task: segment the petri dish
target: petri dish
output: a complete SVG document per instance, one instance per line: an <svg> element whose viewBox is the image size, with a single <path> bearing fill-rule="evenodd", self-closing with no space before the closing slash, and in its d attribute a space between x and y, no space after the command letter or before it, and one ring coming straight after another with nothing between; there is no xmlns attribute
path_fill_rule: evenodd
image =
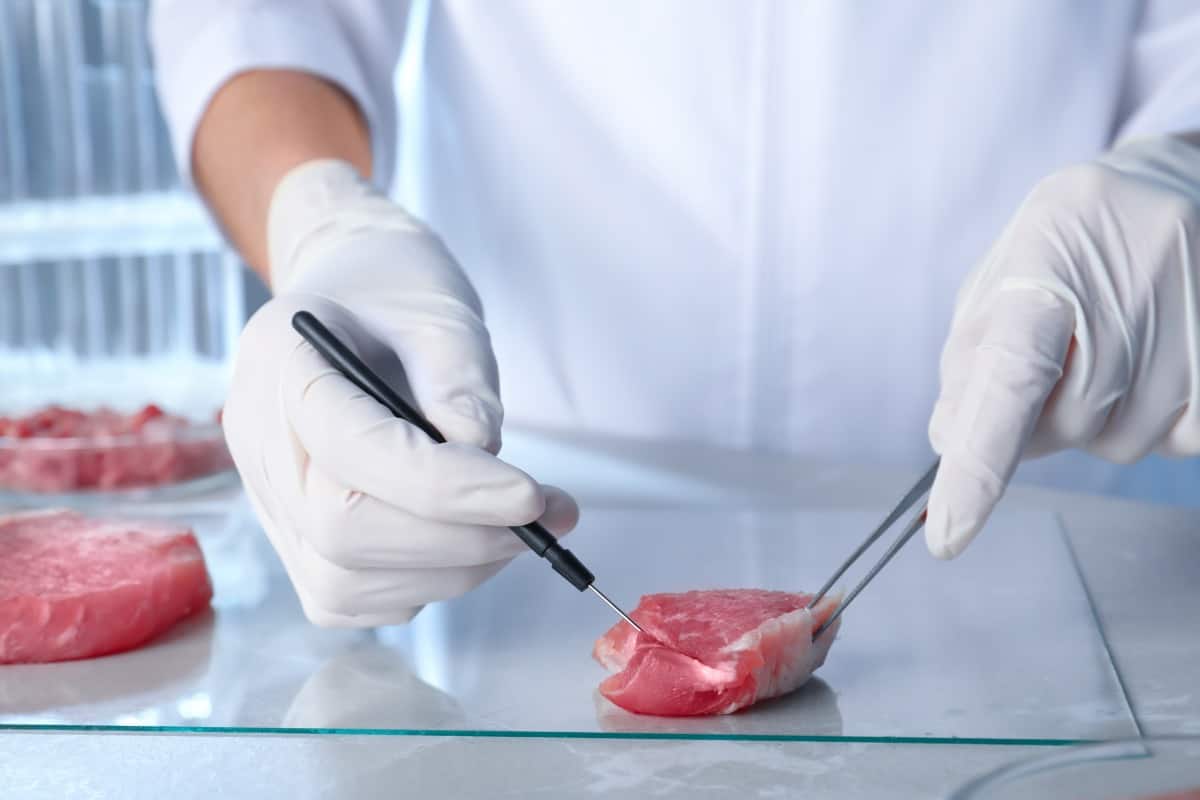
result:
<svg viewBox="0 0 1200 800"><path fill-rule="evenodd" d="M1200 737L1179 736L1123 740L1071 748L1015 763L973 780L951 795L951 800L1036 800L1053 798L1057 800L1200 800Z"/></svg>
<svg viewBox="0 0 1200 800"><path fill-rule="evenodd" d="M33 413L0 418L0 500L16 506L79 505L145 498L160 499L165 495L185 495L231 481L233 465L219 424L214 421L199 422L165 412L152 404L127 415L105 407L83 410L50 404Z"/></svg>

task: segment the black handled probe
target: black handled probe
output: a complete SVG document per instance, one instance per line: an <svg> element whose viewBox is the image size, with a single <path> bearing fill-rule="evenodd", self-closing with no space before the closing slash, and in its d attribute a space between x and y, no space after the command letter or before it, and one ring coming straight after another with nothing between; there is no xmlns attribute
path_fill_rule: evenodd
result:
<svg viewBox="0 0 1200 800"><path fill-rule="evenodd" d="M292 326L306 340L334 367L348 379L395 415L418 428L436 442L445 444L446 438L411 405L377 375L322 323L308 311L298 311L292 318ZM579 591L590 590L640 633L643 629L594 585L594 576L574 554L559 545L555 537L537 521L510 528L535 554L549 562L553 569Z"/></svg>

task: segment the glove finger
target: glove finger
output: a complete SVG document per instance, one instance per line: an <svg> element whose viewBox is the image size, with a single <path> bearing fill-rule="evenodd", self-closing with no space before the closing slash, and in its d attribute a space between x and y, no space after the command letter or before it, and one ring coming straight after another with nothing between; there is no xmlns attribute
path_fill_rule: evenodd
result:
<svg viewBox="0 0 1200 800"><path fill-rule="evenodd" d="M958 416L962 398L972 371L973 358L984 333L983 326L978 316L954 325L945 343L940 362L940 390L931 415L928 431L930 442L935 452L942 454L953 434L954 423Z"/></svg>
<svg viewBox="0 0 1200 800"><path fill-rule="evenodd" d="M946 422L941 465L930 496L925 535L929 551L938 558L951 558L961 553L981 528L1006 487L1049 394L1061 376L1063 362L1075 323L1072 306L1047 291L1033 288L1001 288L985 310L984 333L970 361L970 374L953 418Z"/></svg>
<svg viewBox="0 0 1200 800"><path fill-rule="evenodd" d="M543 484L542 489L546 500L545 507L545 512L538 521L557 537L562 537L571 531L578 524L580 513L578 505L574 498L558 487Z"/></svg>
<svg viewBox="0 0 1200 800"><path fill-rule="evenodd" d="M406 623L423 605L460 596L473 589L503 568L509 560L471 566L423 569L350 569L331 563L302 542L294 557L299 575L294 581L305 615L316 624L326 626L361 627Z"/></svg>
<svg viewBox="0 0 1200 800"><path fill-rule="evenodd" d="M284 364L281 385L284 407L294 431L307 454L332 480L425 519L465 524L498 525L524 524L541 516L545 509L541 488L524 472L473 446L453 443L436 444L417 428L397 418L330 366L307 342L300 342Z"/></svg>
<svg viewBox="0 0 1200 800"><path fill-rule="evenodd" d="M470 444L495 454L500 448L503 410L499 395L498 370L487 330L474 310L447 297L434 295L422 298L422 304L435 306L430 308L409 308L396 316L384 334L384 339L403 363L406 376L417 405L425 416L449 441Z"/></svg>
<svg viewBox="0 0 1200 800"><path fill-rule="evenodd" d="M390 348L403 366L406 381L422 414L451 442L470 444L494 453L499 451L502 414L498 385L498 372L477 294L442 242L405 214L378 197L370 200L384 213L370 213L358 222L372 229L372 236L342 238L338 243L338 258L351 264L359 260L369 263L383 249L402 272L402 278L389 284L368 273L366 282L344 284L339 290L370 299L357 309L360 321L373 337ZM361 206L353 211L344 210L338 217L344 222L351 222L365 210Z"/></svg>
<svg viewBox="0 0 1200 800"><path fill-rule="evenodd" d="M928 432L932 447L939 455L943 452L949 439L955 434L953 427L958 417L962 398L972 374L976 352L987 331L987 316L979 312L982 302L994 291L997 273L1014 260L1015 221L1009 224L1001 236L979 264L965 277L957 292L950 330L943 348L939 364L939 394L931 414ZM1028 254L1017 258L1031 259Z"/></svg>
<svg viewBox="0 0 1200 800"><path fill-rule="evenodd" d="M310 466L307 479L309 507L305 516L305 535L312 548L328 561L345 568L439 568L480 565L505 560L524 552L526 546L507 527L455 524L420 518L368 495L349 490L329 477L318 467ZM560 490L546 487L546 511L541 520L557 536L573 527L579 512L573 500Z"/></svg>
<svg viewBox="0 0 1200 800"><path fill-rule="evenodd" d="M1145 360L1135 382L1134 358L1119 320L1097 308L1093 313L1093 326L1098 332L1086 358L1072 359L1085 362L1095 374L1089 385L1070 396L1082 395L1082 400L1071 403L1091 412L1092 424L1086 434L1070 442L1071 446L1080 447L1110 462L1133 463L1157 448L1167 453L1171 432L1190 406L1191 382L1188 369L1155 369ZM1064 379L1064 385L1072 375L1070 370ZM1164 325L1161 330L1174 330L1170 325ZM1067 409L1062 416L1071 418Z"/></svg>
<svg viewBox="0 0 1200 800"><path fill-rule="evenodd" d="M1112 415L1130 388L1133 377L1132 358L1121 322L1099 304L1092 304L1085 324L1076 327L1065 357L1062 378L1049 397L1027 448L1027 456L1038 456L1064 449L1088 447L1105 429Z"/></svg>
<svg viewBox="0 0 1200 800"><path fill-rule="evenodd" d="M347 568L401 568L472 566L508 559L525 551L525 546L508 527L453 524L428 520L417 517L368 495L347 490L313 466L309 476L310 497L313 501L309 541L316 550L329 561ZM562 537L578 523L579 509L574 499L557 487L545 486L543 492L546 499L545 512L539 520L552 534Z"/></svg>

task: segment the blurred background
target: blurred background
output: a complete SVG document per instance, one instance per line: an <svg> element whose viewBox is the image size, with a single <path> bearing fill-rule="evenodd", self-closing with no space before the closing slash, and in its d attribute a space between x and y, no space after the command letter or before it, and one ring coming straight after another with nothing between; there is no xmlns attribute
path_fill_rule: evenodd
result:
<svg viewBox="0 0 1200 800"><path fill-rule="evenodd" d="M155 95L146 38L147 3L142 0L3 0L0 4L0 379L5 413L55 402L89 403L98 392L109 405L134 405L151 396L182 410L210 415L223 396L229 355L246 315L246 293L261 301L262 289L227 248L196 198L181 189ZM127 403L119 395L120 386L130 390Z"/></svg>
<svg viewBox="0 0 1200 800"><path fill-rule="evenodd" d="M24 413L54 403L76 406L108 405L131 411L150 398L175 411L206 421L223 402L234 344L247 315L267 297L263 286L224 243L200 202L180 184L156 96L146 36L147 0L0 0L0 416ZM1021 466L1016 481L1068 488L1103 486L1112 493L1170 504L1200 505L1200 462L1181 464L1156 457L1123 471L1120 484L1105 464L1082 453L1067 453ZM426 3L415 3L406 60L396 83L403 99L414 89ZM414 208L423 208L411 176L401 175L395 189ZM406 120L411 126L420 104L406 105ZM416 137L400 136L402 154ZM1064 462L1072 479L1061 478Z"/></svg>

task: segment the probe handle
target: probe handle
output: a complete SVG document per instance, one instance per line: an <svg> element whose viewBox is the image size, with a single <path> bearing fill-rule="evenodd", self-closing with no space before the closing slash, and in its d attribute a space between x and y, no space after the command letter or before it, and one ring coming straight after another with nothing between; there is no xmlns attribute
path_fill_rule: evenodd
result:
<svg viewBox="0 0 1200 800"><path fill-rule="evenodd" d="M298 311L292 318L293 328L306 340L333 366L349 380L398 417L417 427L437 443L446 443L445 437L410 404L376 374L320 321L308 311ZM554 570L580 591L586 590L594 581L594 575L568 550L560 546L554 536L537 521L524 525L511 527L512 532L519 538L538 556L547 560Z"/></svg>

